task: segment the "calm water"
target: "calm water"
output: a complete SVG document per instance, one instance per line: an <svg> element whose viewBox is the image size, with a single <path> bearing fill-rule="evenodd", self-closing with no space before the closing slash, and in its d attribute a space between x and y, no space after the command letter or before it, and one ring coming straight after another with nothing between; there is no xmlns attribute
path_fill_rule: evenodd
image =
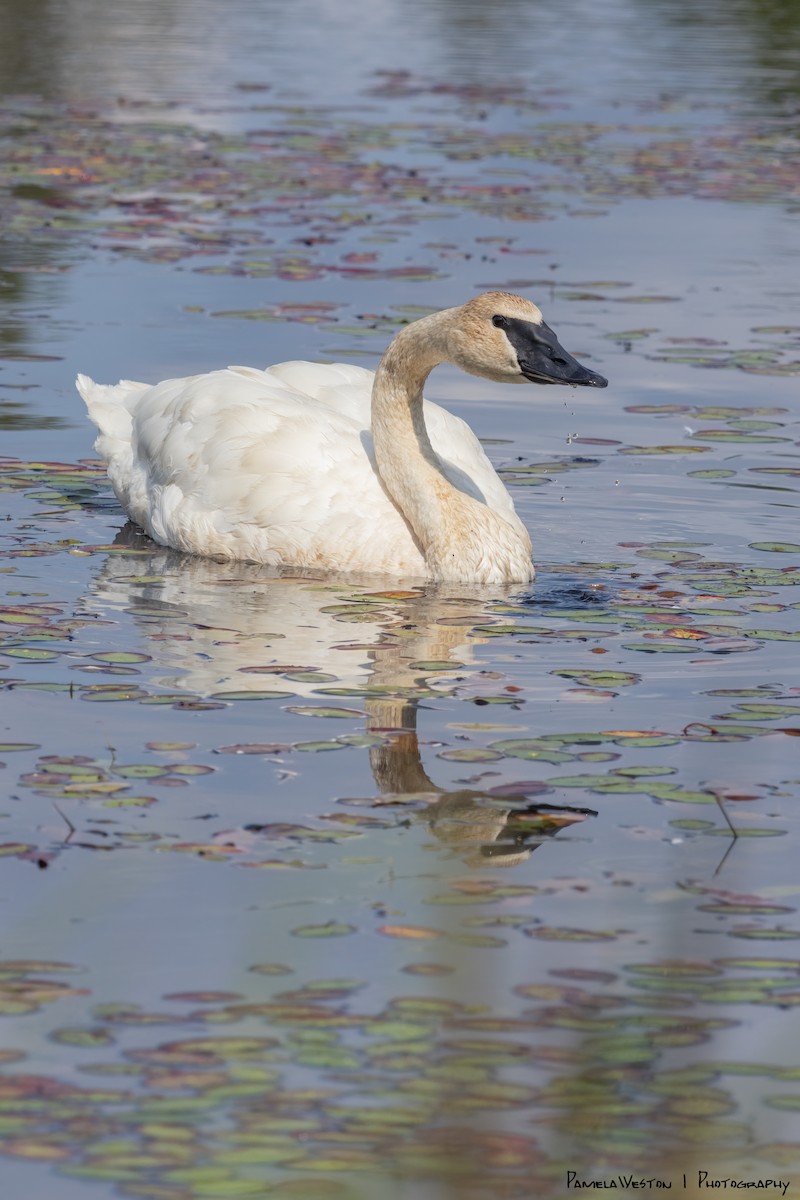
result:
<svg viewBox="0 0 800 1200"><path fill-rule="evenodd" d="M68 1200L119 1195L171 1200L247 1195L326 1200L565 1197L569 1170L582 1179L658 1178L686 1196L708 1194L698 1179L784 1180L800 1196L797 864L798 609L798 76L800 20L792 3L388 3L28 2L8 4L0 50L0 295L0 484L8 503L0 541L1 899L4 915L0 992L0 1172L4 1195ZM536 299L564 343L612 381L603 394L502 388L440 368L427 393L473 423L533 534L539 576L532 589L422 589L407 582L274 577L259 568L190 561L154 546L126 525L97 463L72 378L147 379L294 357L373 364L401 323L492 286Z"/></svg>

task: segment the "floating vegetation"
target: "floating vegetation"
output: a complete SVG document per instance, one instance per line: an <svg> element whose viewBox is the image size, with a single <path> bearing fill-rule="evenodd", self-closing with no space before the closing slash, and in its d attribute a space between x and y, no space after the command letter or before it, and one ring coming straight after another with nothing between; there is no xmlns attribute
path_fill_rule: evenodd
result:
<svg viewBox="0 0 800 1200"><path fill-rule="evenodd" d="M8 519L0 532L0 691L8 714L0 743L0 864L13 915L0 984L0 1158L36 1164L49 1180L101 1180L125 1196L172 1200L245 1195L337 1200L442 1185L475 1200L560 1195L566 1169L652 1172L655 1161L769 1176L800 1171L790 1120L797 1115L800 1066L787 1052L800 995L796 859L800 695L789 657L799 636L795 377L800 373L800 326L781 322L774 291L713 337L688 322L689 297L664 280L561 271L553 218L594 221L627 200L797 206L796 151L784 121L685 111L669 96L594 121L575 116L568 96L515 84L440 82L397 71L377 75L359 111L290 103L243 84L259 128L211 133L148 101L103 112L17 97L0 103L5 238L24 248L0 279L11 293L30 275L66 272L81 252L185 286L178 319L219 343L302 332L312 357L374 357L401 326L436 308L454 285L527 291L562 313L576 352L626 362L633 374L592 416L559 393L553 423L514 433L484 415L485 445L535 537L538 578L532 589L441 589L188 560L127 529L101 463L82 457L0 457ZM32 416L28 388L64 389L62 346L30 344L15 310L0 352L0 419L8 432L61 430L68 416Z"/></svg>
<svg viewBox="0 0 800 1200"><path fill-rule="evenodd" d="M547 1195L556 1165L535 1136L509 1129L486 1133L488 1117L523 1113L565 1137L581 1163L601 1141L631 1169L643 1169L654 1155L686 1155L702 1115L704 1155L772 1162L782 1150L750 1144L737 1080L746 1076L772 1112L793 1112L792 1082L800 1066L731 1056L724 1039L751 1012L790 1013L800 998L800 964L790 957L733 955L735 944L797 944L794 896L740 894L690 883L659 897L691 927L692 959L642 951L632 915L614 902L627 888L649 899L653 883L635 876L578 880L544 869L536 877L496 875L604 823L622 838L707 845L713 860L789 835L794 823L779 796L795 794L799 781L780 751L758 784L723 783L696 748L786 742L800 733L800 693L769 670L750 687L708 686L677 719L646 720L642 703L590 722L569 718L569 702L623 703L650 689L661 649L693 659L751 651L757 660L796 635L785 591L794 571L714 562L704 544L660 541L622 547L637 577L615 565L587 569L564 586L557 571L529 598L457 596L269 576L260 568L191 562L141 542L110 547L85 535L104 510L92 506L107 484L87 463L82 496L68 512L81 536L48 543L33 595L18 596L13 573L0 612L0 653L10 666L0 685L10 699L34 695L53 709L53 725L30 741L9 733L0 750L12 788L38 816L8 815L0 862L47 868L60 855L157 857L158 862L264 880L370 871L398 851L411 830L457 872L422 883L421 902L442 919L385 905L287 910L284 937L347 956L373 939L384 946L397 978L432 979L434 990L363 1005L368 979L307 976L282 992L289 967L264 960L249 968L267 987L219 989L195 967L190 985L154 1005L87 998L82 1019L59 1017L60 1000L89 995L90 972L57 962L0 963L0 1015L19 1018L52 1006L50 1066L30 1076L18 1050L0 1054L7 1113L0 1112L0 1155L36 1161L73 1178L105 1180L132 1196L293 1195L326 1196L312 1181L394 1175L410 1181L475 1174L497 1195L523 1185ZM368 766L373 794L332 796L312 812L289 811L266 795L333 751ZM441 978L473 961L483 972L522 939L551 965L487 1005L441 991ZM175 715L171 728L135 723L116 750L99 746L91 730L74 729L69 752L52 744L60 710L83 702ZM5 461L5 478L31 510L66 499L76 468ZM69 561L78 545L92 583L71 603L53 590L52 556ZM545 655L535 678L510 670L519 646ZM647 1138L619 1138L622 1114L637 1118ZM483 722L466 718L476 704L510 715ZM750 547L753 557L794 552L767 541ZM716 921L712 957L701 957L708 921ZM562 706L546 710L529 700L542 689ZM238 824L223 796L245 798ZM435 719L439 742L428 750L423 731ZM601 641L614 656L607 667L593 657ZM298 736L306 721L321 730L316 741ZM39 496L40 473L48 472L52 495Z"/></svg>
<svg viewBox="0 0 800 1200"><path fill-rule="evenodd" d="M366 979L311 978L270 996L204 991L164 996L170 1011L148 1012L130 1004L93 1004L91 1026L54 1028L51 1052L76 1057L77 1075L70 1083L25 1073L22 1052L4 1055L1 1154L54 1164L65 1176L114 1182L125 1194L166 1196L264 1194L339 1196L313 1179L391 1174L409 1182L442 1175L466 1181L477 1171L486 1195L536 1181L547 1195L557 1163L530 1133L480 1129L488 1114L529 1114L553 1126L574 1146L610 1138L612 1155L631 1156L628 1169L640 1171L657 1154L683 1153L694 1121L703 1116L703 1160L769 1164L776 1145L735 1145L730 1123L737 1113L737 1079L746 1077L772 1109L794 1110L796 1094L782 1089L800 1077L800 1066L729 1058L714 1051L715 1039L737 1022L704 1015L708 1005L785 1005L800 975L800 961L728 957L707 961L621 959L617 972L554 968L547 981L517 983L504 1014L487 1015L484 1006L444 995L398 994L376 1008L358 1000ZM539 940L586 946L615 940L615 933L541 927L530 930ZM5 962L0 969L10 980L74 970L64 963ZM649 1139L620 1145L616 1134L622 1113L644 1124ZM433 947L439 934L435 930L386 926L382 932ZM333 924L295 931L303 937L355 932ZM250 967L262 978L285 975L287 968L269 963ZM315 1086L299 1086L294 1077L299 1067L315 1074ZM500 901L505 888L487 884L481 888L486 901ZM38 986L56 1000L60 985L41 982ZM678 1061L686 1047L695 1047L691 1066ZM451 1118L446 1127L436 1118L445 1106ZM154 1039L147 1026L165 1026ZM255 1020L262 1033L246 1032ZM118 1057L102 1059L114 1047Z"/></svg>

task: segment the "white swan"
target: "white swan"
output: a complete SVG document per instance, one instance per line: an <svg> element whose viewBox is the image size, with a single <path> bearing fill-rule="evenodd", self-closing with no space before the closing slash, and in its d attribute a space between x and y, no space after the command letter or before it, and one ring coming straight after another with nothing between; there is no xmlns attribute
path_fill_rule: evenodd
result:
<svg viewBox="0 0 800 1200"><path fill-rule="evenodd" d="M533 577L530 538L507 493L467 423L422 398L426 376L440 362L451 361L469 373L500 382L556 383L605 387L607 381L575 360L561 347L536 306L516 295L489 291L460 306L427 316L404 328L391 342L375 373L352 365L288 362L263 370L243 366L150 385L128 381L105 387L79 374L76 384L100 433L94 446L107 463L113 489L129 517L159 543L208 557L341 571L484 583L525 582Z"/></svg>

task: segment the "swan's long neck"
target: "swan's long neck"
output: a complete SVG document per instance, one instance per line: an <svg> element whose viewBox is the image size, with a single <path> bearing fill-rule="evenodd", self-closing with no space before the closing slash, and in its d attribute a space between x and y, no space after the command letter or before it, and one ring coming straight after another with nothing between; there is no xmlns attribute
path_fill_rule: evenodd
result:
<svg viewBox="0 0 800 1200"><path fill-rule="evenodd" d="M459 310L450 308L416 321L395 337L381 360L375 378L372 395L372 430L377 466L385 486L413 530L433 578L484 582L521 581L531 579L530 540L519 520L507 521L478 501L459 490L448 479L430 441L423 416L423 386L434 366L455 358L448 346L448 334Z"/></svg>
<svg viewBox="0 0 800 1200"><path fill-rule="evenodd" d="M446 313L437 313L404 329L392 342L383 356L375 377L372 395L372 428L377 465L383 482L408 521L424 552L436 540L453 504L457 505L456 490L445 477L441 463L431 445L423 417L423 386L432 369L447 358L441 319Z"/></svg>

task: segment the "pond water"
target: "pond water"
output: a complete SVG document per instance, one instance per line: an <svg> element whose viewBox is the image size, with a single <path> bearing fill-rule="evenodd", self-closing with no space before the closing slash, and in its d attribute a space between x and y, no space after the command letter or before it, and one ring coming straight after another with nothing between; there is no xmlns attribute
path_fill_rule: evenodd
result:
<svg viewBox="0 0 800 1200"><path fill-rule="evenodd" d="M800 406L798 73L800 20L789 3L574 0L567 4L342 2L11 0L1 48L0 481L7 516L0 534L0 903L0 1172L4 1195L60 1200L261 1196L323 1200L563 1197L581 1180L629 1190L628 1176L701 1197L715 1180L785 1181L771 1193L800 1197L800 929L797 876ZM411 581L316 578L188 559L155 546L126 524L99 464L72 380L79 369L107 382L298 358L374 364L401 324L488 288L517 290L537 301L564 344L611 380L604 393L505 388L440 368L427 392L474 425L533 535L538 578L532 588L423 588Z"/></svg>

